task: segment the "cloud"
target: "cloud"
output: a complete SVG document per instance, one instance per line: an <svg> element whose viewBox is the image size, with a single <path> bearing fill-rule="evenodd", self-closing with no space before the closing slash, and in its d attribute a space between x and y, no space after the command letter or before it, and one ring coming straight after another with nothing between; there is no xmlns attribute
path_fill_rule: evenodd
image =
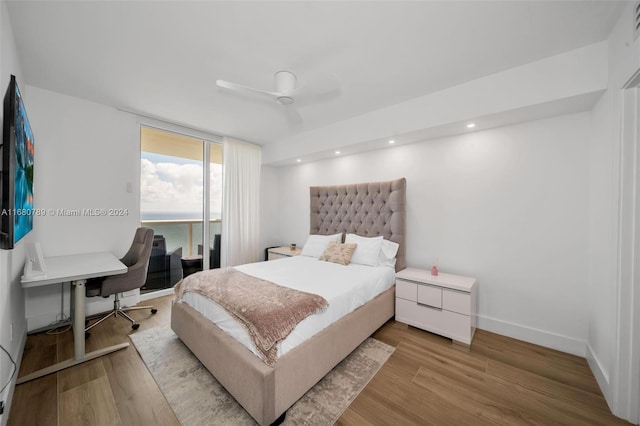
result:
<svg viewBox="0 0 640 426"><path fill-rule="evenodd" d="M166 162L155 163L142 157L141 162L141 212L202 212L203 186L202 178L203 174L203 165L189 163L185 164ZM210 180L211 190L211 212L220 212L222 193L222 170L220 165L212 163Z"/></svg>

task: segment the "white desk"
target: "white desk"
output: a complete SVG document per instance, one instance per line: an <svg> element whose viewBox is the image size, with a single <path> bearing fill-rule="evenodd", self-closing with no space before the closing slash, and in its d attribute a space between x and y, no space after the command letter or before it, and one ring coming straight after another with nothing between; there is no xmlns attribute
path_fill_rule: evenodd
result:
<svg viewBox="0 0 640 426"><path fill-rule="evenodd" d="M61 370L127 347L129 342L112 346L85 354L85 283L88 278L99 277L126 273L128 268L111 253L105 252L51 257L45 258L46 270L46 275L22 278L21 283L23 288L28 288L61 283L70 281L74 287L73 327L74 343L74 358L53 365L19 378L17 384L23 383Z"/></svg>

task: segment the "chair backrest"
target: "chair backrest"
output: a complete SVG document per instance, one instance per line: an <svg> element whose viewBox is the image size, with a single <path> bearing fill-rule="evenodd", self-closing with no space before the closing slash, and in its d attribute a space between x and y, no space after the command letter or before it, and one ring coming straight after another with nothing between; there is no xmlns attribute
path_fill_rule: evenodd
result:
<svg viewBox="0 0 640 426"><path fill-rule="evenodd" d="M153 237L153 243L151 255L152 256L166 255L167 254L166 245L166 240L164 236L160 234L155 234Z"/></svg>
<svg viewBox="0 0 640 426"><path fill-rule="evenodd" d="M154 231L151 228L141 227L137 229L131 246L125 255L120 260L128 267L128 271L124 274L109 276L102 282L101 295L104 296L112 294L131 290L142 287L145 284L149 261L152 248Z"/></svg>
<svg viewBox="0 0 640 426"><path fill-rule="evenodd" d="M213 268L220 268L221 266L221 234L215 234L214 239L214 248L213 246L214 253L213 260L212 258L211 264Z"/></svg>
<svg viewBox="0 0 640 426"><path fill-rule="evenodd" d="M153 245L154 233L153 229L145 227L141 227L136 230L133 241L130 248L121 260L127 267L131 267L140 262L145 262L148 264L149 259Z"/></svg>
<svg viewBox="0 0 640 426"><path fill-rule="evenodd" d="M210 248L210 257L209 268L212 269L221 267L220 263L221 255L221 234L215 234L214 237L213 248ZM198 255L203 255L203 245L198 243Z"/></svg>

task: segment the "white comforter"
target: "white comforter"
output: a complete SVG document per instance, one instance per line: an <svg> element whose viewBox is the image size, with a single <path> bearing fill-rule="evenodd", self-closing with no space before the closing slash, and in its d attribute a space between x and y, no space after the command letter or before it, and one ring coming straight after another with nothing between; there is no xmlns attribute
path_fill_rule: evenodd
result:
<svg viewBox="0 0 640 426"><path fill-rule="evenodd" d="M241 272L291 288L320 295L328 301L329 307L324 313L313 315L300 322L287 338L279 344L278 354L282 355L334 322L377 296L394 285L395 279L395 269L385 266L374 267L354 264L345 266L305 256L295 256L286 258L237 266L235 268ZM188 304L213 322L228 334L257 355L257 351L246 329L226 312L221 306L207 298L196 293L190 292L183 295L182 301Z"/></svg>

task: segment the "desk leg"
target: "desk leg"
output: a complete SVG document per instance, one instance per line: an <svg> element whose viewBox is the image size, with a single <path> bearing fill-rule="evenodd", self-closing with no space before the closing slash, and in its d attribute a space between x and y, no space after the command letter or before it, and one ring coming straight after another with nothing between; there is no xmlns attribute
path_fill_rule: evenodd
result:
<svg viewBox="0 0 640 426"><path fill-rule="evenodd" d="M74 345L74 359L79 360L83 359L85 355L85 288L86 280L77 280L72 283L74 287L74 314L73 323Z"/></svg>
<svg viewBox="0 0 640 426"><path fill-rule="evenodd" d="M118 350L123 349L129 346L129 342L111 346L88 353L85 353L85 288L86 280L78 280L71 283L74 287L73 327L74 343L74 358L53 365L18 378L17 384L21 384L44 376L99 357Z"/></svg>

